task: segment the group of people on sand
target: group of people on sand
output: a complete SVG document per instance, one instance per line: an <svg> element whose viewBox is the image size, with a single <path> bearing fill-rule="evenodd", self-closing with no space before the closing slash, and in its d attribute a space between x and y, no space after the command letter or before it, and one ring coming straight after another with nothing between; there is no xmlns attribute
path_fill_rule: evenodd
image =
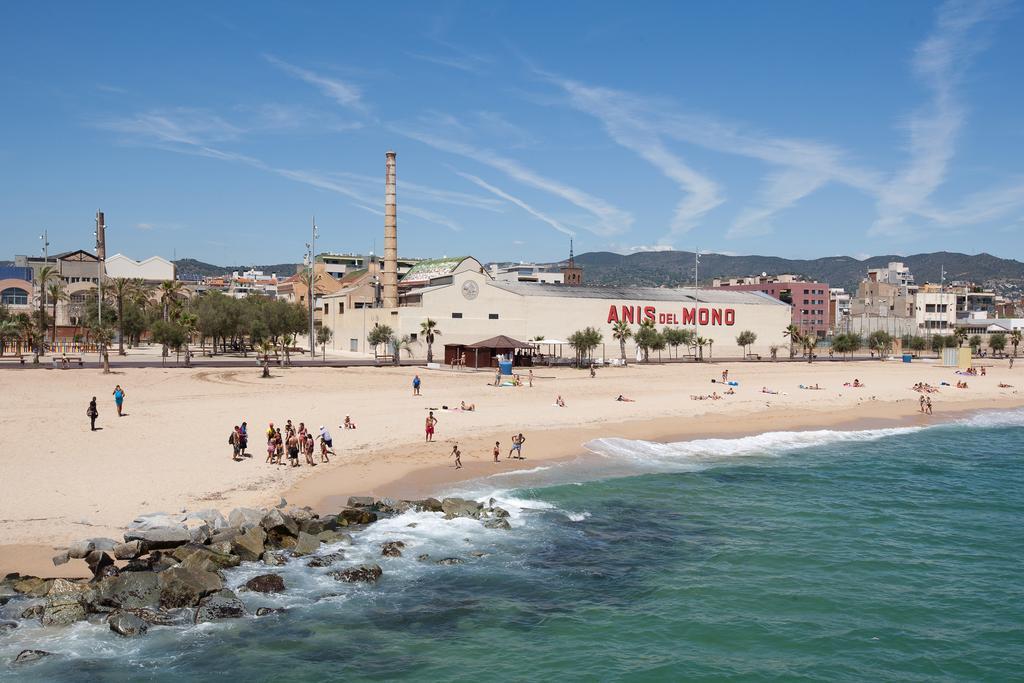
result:
<svg viewBox="0 0 1024 683"><path fill-rule="evenodd" d="M317 438L320 442L320 462L325 463L329 462L329 455L335 455L332 438L328 429L321 424L318 438L300 421L297 428L289 418L283 430L270 422L266 430L266 463L278 465L288 464L293 467L300 467L299 456L303 454L307 465L316 466L314 456ZM235 425L229 436L228 442L232 448L232 460L239 461L245 458L251 458L252 454L247 452L249 437L248 423L243 420L240 425ZM356 428L347 415L345 424L351 424L350 428Z"/></svg>
<svg viewBox="0 0 1024 683"><path fill-rule="evenodd" d="M940 389L929 384L924 382L918 382L913 386L913 390L922 393L938 393Z"/></svg>
<svg viewBox="0 0 1024 683"><path fill-rule="evenodd" d="M508 454L507 459L525 459L522 453L522 449L526 439L524 435L520 432L511 436L512 446ZM454 469L460 469L463 467L461 459L461 451L457 442L454 442L449 457L454 458ZM495 441L492 451L493 462L498 463L500 460L501 446L500 441Z"/></svg>
<svg viewBox="0 0 1024 683"><path fill-rule="evenodd" d="M511 386L516 387L523 387L523 380L520 374L513 374L511 377ZM498 387L503 386L502 374L499 367L495 372L495 377L493 386ZM533 373L532 368L528 370L527 379L527 386L533 387Z"/></svg>
<svg viewBox="0 0 1024 683"><path fill-rule="evenodd" d="M93 395L87 408L86 414L90 421L90 427L91 431L97 431L96 422L99 416L97 401L97 397ZM117 411L118 417L122 417L126 414L123 411L123 406L126 393L118 383L115 387L112 393Z"/></svg>

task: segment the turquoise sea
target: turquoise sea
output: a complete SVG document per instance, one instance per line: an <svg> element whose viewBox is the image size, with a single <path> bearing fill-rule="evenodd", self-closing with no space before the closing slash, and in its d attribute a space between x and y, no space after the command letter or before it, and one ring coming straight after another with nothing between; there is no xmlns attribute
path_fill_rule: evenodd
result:
<svg viewBox="0 0 1024 683"><path fill-rule="evenodd" d="M599 456L471 484L467 492L485 500L492 496L512 513L513 531L487 530L474 520L445 521L427 513L411 513L370 526L346 549L346 565L373 558L386 572L376 586L346 586L296 561L279 569L289 589L280 596L241 594L249 606L287 606L285 613L183 629L155 628L143 639L123 640L100 625L82 623L58 632L26 626L0 638L0 662L29 646L56 654L21 669L0 664L0 679L63 681L211 680L648 681L711 680L772 681L1005 681L1024 678L1024 410L975 417L942 426L853 432L819 431L667 444L604 439L586 445ZM231 571L228 582L235 586L269 569L255 564ZM405 557L379 558L380 542L405 540ZM463 564L441 566L431 560L457 556Z"/></svg>

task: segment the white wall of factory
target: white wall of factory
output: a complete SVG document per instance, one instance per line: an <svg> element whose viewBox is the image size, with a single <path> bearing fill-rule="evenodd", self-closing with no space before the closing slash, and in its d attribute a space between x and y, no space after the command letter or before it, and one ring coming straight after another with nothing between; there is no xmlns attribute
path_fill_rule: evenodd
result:
<svg viewBox="0 0 1024 683"><path fill-rule="evenodd" d="M623 306L632 307L636 321L651 308L658 328L677 327L695 328L700 335L713 340L713 356L736 356L742 353L735 340L741 331L750 330L757 334L757 341L750 351L767 356L772 344L789 348L783 332L791 320L789 307L778 302L750 303L687 303L682 296L678 301L574 297L572 287L565 287L564 296L522 295L493 286L488 276L473 271L455 274L451 285L432 288L422 294L422 305L347 310L342 314L335 305L323 321L334 333L332 344L335 349L343 351L372 352L366 343L366 336L377 322L388 325L399 335L421 335L420 324L428 318L435 320L441 333L434 342L434 358L443 358L444 344L477 342L498 335L505 335L527 342L539 335L552 339L565 339L574 332L588 326L596 328L604 336L604 358L619 357L619 343L612 337L611 308L621 317ZM707 324L691 323L684 318L684 309L708 309ZM425 358L427 346L420 340L413 347L414 358ZM466 298L463 285L474 281L478 294L473 298ZM626 346L630 357L636 352L631 340ZM718 309L721 320L713 312Z"/></svg>

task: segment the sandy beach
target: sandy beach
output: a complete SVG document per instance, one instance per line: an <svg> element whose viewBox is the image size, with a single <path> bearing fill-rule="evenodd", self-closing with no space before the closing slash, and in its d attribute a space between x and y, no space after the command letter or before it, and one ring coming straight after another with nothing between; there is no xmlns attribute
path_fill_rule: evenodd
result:
<svg viewBox="0 0 1024 683"><path fill-rule="evenodd" d="M934 362L703 363L632 365L627 368L602 368L593 379L585 370L536 368L533 387L494 388L491 373L406 368L276 369L269 380L261 379L258 368L172 368L118 369L109 376L94 370L16 370L0 373L0 381L10 399L0 422L5 437L0 456L4 474L0 508L0 572L18 571L46 576L79 576L86 568L79 562L54 568L49 559L55 549L82 538L118 537L137 514L277 504L279 497L320 510L336 508L350 495L411 497L438 491L457 482L585 453L582 444L593 438L615 436L634 439L675 440L787 430L865 427L946 420L965 412L1024 406L1024 369L1007 370L1007 360L986 361L988 376L962 377ZM328 464L295 468L267 464L263 433L270 421L280 426L287 420L330 428L338 455ZM251 459L233 462L227 436L243 419L249 423ZM952 384L931 395L935 415L920 414L915 382L942 383ZM737 392L718 401L690 399L727 388L716 382L726 368ZM513 433L525 433L524 460L505 460ZM98 397L101 430L91 433L85 407L92 396ZM431 408L438 420L436 442L424 444L424 421ZM116 383L126 389L125 416L118 419L111 394ZM457 440L465 467L456 471L449 456ZM412 396L412 378L418 371L423 381L422 396ZM493 442L501 441L502 462L492 463ZM340 429L346 413L358 424L355 430ZM476 406L475 412L451 410L463 401ZM857 377L863 388L843 386ZM799 388L799 384L822 386L820 391ZM565 398L565 408L554 405L558 394ZM636 402L615 401L620 393ZM970 388L954 388L964 378Z"/></svg>

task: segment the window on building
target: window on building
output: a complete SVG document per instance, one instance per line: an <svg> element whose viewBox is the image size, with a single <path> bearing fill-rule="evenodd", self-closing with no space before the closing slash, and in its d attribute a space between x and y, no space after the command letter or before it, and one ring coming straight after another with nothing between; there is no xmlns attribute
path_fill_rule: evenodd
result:
<svg viewBox="0 0 1024 683"><path fill-rule="evenodd" d="M329 303L324 303L323 306L323 313L325 316L329 314Z"/></svg>
<svg viewBox="0 0 1024 683"><path fill-rule="evenodd" d="M0 303L7 305L28 305L28 291L21 288L15 287L11 287L3 290L0 294Z"/></svg>
<svg viewBox="0 0 1024 683"><path fill-rule="evenodd" d="M499 314L495 313L490 313L489 315L488 313L488 318L492 320L496 320L499 319Z"/></svg>
<svg viewBox="0 0 1024 683"><path fill-rule="evenodd" d="M460 312L453 312L450 316L454 319L461 319L464 315Z"/></svg>

